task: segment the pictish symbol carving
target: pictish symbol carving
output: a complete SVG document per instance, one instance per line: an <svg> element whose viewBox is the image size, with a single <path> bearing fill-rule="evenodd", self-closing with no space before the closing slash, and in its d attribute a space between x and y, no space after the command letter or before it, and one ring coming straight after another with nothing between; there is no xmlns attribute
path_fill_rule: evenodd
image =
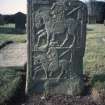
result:
<svg viewBox="0 0 105 105"><path fill-rule="evenodd" d="M46 74L45 79L52 78L58 78L58 80L60 79L66 70L65 70L68 66L68 70L69 69L68 65L70 65L72 61L72 51L75 47L76 39L77 32L79 31L77 27L80 25L78 20L71 18L66 19L65 17L67 17L64 15L68 15L67 16L80 9L80 7L78 7L69 12L65 14L64 3L62 3L56 2L58 3L54 3L50 9L44 15L44 11L39 10L36 14L35 19L35 26L36 30L37 42L35 46L40 51L46 51L46 53L43 57L43 55L39 55L39 56L34 58L35 60L35 62L38 58L41 62L41 68L43 68L44 69L40 69L38 65L38 67L36 66L34 77L34 78L37 77L37 73L38 69L40 70L44 70L45 76ZM60 41L55 38L58 37L62 37L60 36L64 36L64 39L61 40L61 42L58 42ZM53 73L56 71L59 71L59 74L55 77L53 77ZM39 43L43 41L42 39L46 40L44 41L45 42L41 44ZM66 56L69 55L69 59L66 59L65 56ZM58 55L59 50L61 50L63 51L59 54ZM49 74L47 73L50 72ZM46 55L46 59L45 57Z"/></svg>

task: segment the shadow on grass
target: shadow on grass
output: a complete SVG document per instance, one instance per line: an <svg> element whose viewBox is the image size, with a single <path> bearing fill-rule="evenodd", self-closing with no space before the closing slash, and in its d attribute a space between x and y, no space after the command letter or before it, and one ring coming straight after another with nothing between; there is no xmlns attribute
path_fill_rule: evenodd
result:
<svg viewBox="0 0 105 105"><path fill-rule="evenodd" d="M92 85L95 85L96 82L100 82L104 83L105 81L105 74L98 74L100 75L96 74L98 75L94 75L92 79Z"/></svg>

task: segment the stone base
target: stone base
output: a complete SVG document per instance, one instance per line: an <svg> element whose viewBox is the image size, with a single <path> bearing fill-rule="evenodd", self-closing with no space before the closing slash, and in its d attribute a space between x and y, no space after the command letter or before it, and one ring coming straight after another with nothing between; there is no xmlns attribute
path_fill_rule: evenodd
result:
<svg viewBox="0 0 105 105"><path fill-rule="evenodd" d="M70 95L74 95L72 96L76 95L80 95L82 91L83 86L82 88L80 84L81 83L76 82L72 82L68 80L69 81L67 81L58 87L57 87L53 89L51 89L50 93L52 94L56 93L54 94L59 94ZM70 82L71 82L71 83L70 84ZM64 85L65 85L65 86L64 87Z"/></svg>
<svg viewBox="0 0 105 105"><path fill-rule="evenodd" d="M57 95L55 94L60 95L58 94L62 95L60 94L65 95L74 95L72 96L76 95L80 95L82 93L83 87L83 80L82 82L79 78L77 79L72 79L64 80L64 82L59 83L59 85L48 89L48 93L52 95Z"/></svg>
<svg viewBox="0 0 105 105"><path fill-rule="evenodd" d="M44 81L37 81L37 82L34 86L33 88L35 93L38 93L41 94L39 93L43 94L41 93L48 95L46 94L53 95L71 95L75 96L76 95L80 95L82 92L84 87L83 82L80 78L73 78L69 79L60 79L58 82L57 79L49 79L51 80L48 79Z"/></svg>

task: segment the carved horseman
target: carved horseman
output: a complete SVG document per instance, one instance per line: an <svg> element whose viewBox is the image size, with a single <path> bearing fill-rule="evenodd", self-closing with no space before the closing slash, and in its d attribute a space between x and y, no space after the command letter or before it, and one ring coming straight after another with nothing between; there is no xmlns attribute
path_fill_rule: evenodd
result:
<svg viewBox="0 0 105 105"><path fill-rule="evenodd" d="M40 19L35 21L38 22L39 25L36 24L37 27L40 26L40 30L36 33L40 35L38 35L38 39L37 46L39 46L40 42L41 42L40 40L44 37L46 37L47 43L45 47L44 45L44 49L46 47L52 47L48 49L47 55L49 58L51 63L49 63L49 66L47 70L43 70L47 72L52 72L48 75L50 75L50 78L53 74L53 73L60 69L60 73L56 78L59 80L66 70L65 70L67 67L72 61L72 53L70 54L70 51L74 49L72 48L75 48L75 44L77 32L79 31L77 27L78 27L79 23L77 20L75 20L72 18L66 20L65 16L65 12L64 3L60 2L56 2L58 3L54 3L49 13L50 16L46 17L49 18L47 22L46 19L47 18L42 15L44 13L38 13L39 17L36 16L36 20L37 18ZM57 41L56 38L56 37L60 38L60 37L64 36L64 40L63 38L61 42L59 42L59 38ZM53 49L58 50L62 50L62 52L59 56L55 50ZM70 55L70 58L67 61L67 57L65 58L66 55ZM80 7L79 8L77 7L73 12L77 11ZM45 21L45 27L41 29L41 28L44 24ZM50 56L55 52L56 52L56 55ZM41 46L38 48L42 49L42 46ZM46 62L49 62L49 60L46 60ZM66 14L68 15L67 12ZM69 14L70 16L70 13ZM51 50L52 49L54 50Z"/></svg>

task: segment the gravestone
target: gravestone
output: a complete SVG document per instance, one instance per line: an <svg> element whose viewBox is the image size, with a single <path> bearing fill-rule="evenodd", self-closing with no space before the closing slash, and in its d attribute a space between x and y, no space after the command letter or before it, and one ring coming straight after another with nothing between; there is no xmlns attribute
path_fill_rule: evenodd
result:
<svg viewBox="0 0 105 105"><path fill-rule="evenodd" d="M29 94L41 93L54 95L55 94L76 95L80 94L83 89L83 58L85 49L86 35L87 12L87 8L85 4L77 0L28 0L28 53L28 64L27 77L26 92Z"/></svg>
<svg viewBox="0 0 105 105"><path fill-rule="evenodd" d="M16 30L21 30L19 31L24 30L27 28L25 27L26 21L26 15L23 13L19 12L14 15L15 21L15 26Z"/></svg>
<svg viewBox="0 0 105 105"><path fill-rule="evenodd" d="M0 14L0 25L4 25L4 19L3 15Z"/></svg>
<svg viewBox="0 0 105 105"><path fill-rule="evenodd" d="M105 19L104 21L104 27L105 25Z"/></svg>

